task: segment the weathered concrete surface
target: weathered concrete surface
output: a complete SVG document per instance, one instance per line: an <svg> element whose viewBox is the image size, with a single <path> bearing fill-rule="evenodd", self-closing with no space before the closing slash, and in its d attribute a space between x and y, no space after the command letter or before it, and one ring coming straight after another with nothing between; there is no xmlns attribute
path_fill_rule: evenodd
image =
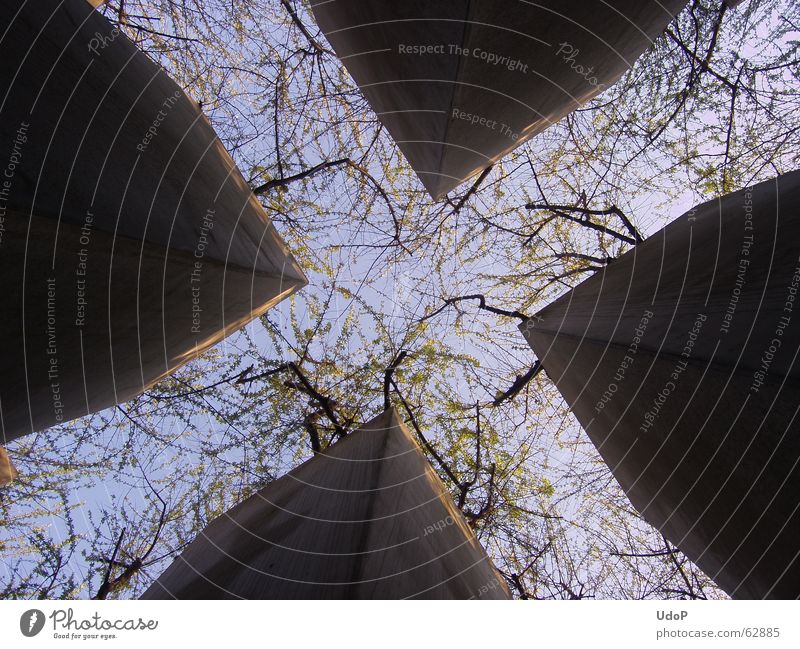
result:
<svg viewBox="0 0 800 649"><path fill-rule="evenodd" d="M796 598L800 593L800 447L798 350L800 346L800 172L794 172L694 208L538 313L521 327L538 357L637 509L732 596L742 598Z"/></svg>
<svg viewBox="0 0 800 649"><path fill-rule="evenodd" d="M0 44L0 88L0 269L5 295L4 316L0 321L0 404L1 440L6 441L130 399L305 284L305 277L198 107L164 72L83 0L44 0L0 6L0 22L8 27Z"/></svg>
<svg viewBox="0 0 800 649"><path fill-rule="evenodd" d="M380 415L321 454L304 463L212 522L144 594L143 599L175 598L186 599L242 598L253 599L394 599L407 598L448 599L510 599L507 587L452 501L446 489L393 409Z"/></svg>
<svg viewBox="0 0 800 649"><path fill-rule="evenodd" d="M580 0L545 0L536 3L519 0L472 0L387 2L379 0L336 0L310 3L319 26L431 195L437 199L614 83L650 45L685 4L685 0L611 0L603 3Z"/></svg>

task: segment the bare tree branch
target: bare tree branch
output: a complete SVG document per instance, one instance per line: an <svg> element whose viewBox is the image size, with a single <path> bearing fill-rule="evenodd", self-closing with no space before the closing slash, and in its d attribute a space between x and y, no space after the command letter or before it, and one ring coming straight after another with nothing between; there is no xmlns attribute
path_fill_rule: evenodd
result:
<svg viewBox="0 0 800 649"><path fill-rule="evenodd" d="M384 376L384 410L388 410L391 406L390 395L390 386L393 374L396 369L403 361L407 357L408 353L406 350L401 350L385 371Z"/></svg>
<svg viewBox="0 0 800 649"><path fill-rule="evenodd" d="M334 53L326 48L322 47L314 37L310 33L304 24L303 24L289 0L281 0L281 4L285 7L295 25L306 38L314 49L316 53L320 54L323 53L334 55Z"/></svg>
<svg viewBox="0 0 800 649"><path fill-rule="evenodd" d="M459 509L463 509L469 491L476 482L479 476L479 472L481 467L481 439L480 404L478 401L476 404L476 445L475 468L473 478L466 482L462 483L457 505Z"/></svg>
<svg viewBox="0 0 800 649"><path fill-rule="evenodd" d="M478 300L480 309L503 316L517 318L524 321L529 318L518 310L510 311L486 305L486 301L484 296L480 294L474 294L446 299L441 307L432 313L425 316L418 321L423 322L436 316L450 306L465 300Z"/></svg>
<svg viewBox="0 0 800 649"><path fill-rule="evenodd" d="M293 182L301 180L312 176L318 172L330 168L349 164L351 161L347 158L345 158L317 164L296 174L273 179L253 189L253 193L258 196L269 192L277 188L285 186Z"/></svg>
<svg viewBox="0 0 800 649"><path fill-rule="evenodd" d="M608 234L627 243L634 245L641 243L643 239L638 231L625 214L618 208L614 206L601 210L585 208L577 205L554 205L547 202L543 203L529 203L525 205L526 209L533 210L546 210L560 217L579 224L585 227ZM630 236L625 235L610 228L596 223L591 220L591 216L607 216L616 215L622 222ZM573 216L570 212L580 214L580 217Z"/></svg>
<svg viewBox="0 0 800 649"><path fill-rule="evenodd" d="M390 377L391 384L399 398L408 416L417 435L426 449L435 460L440 467L457 488L461 488L461 481L460 481L427 439L423 433L409 405L403 396L393 379Z"/></svg>
<svg viewBox="0 0 800 649"><path fill-rule="evenodd" d="M457 215L469 199L477 190L492 170L494 165L490 165L484 169L470 188L458 201L457 203L453 204L453 210L452 215Z"/></svg>
<svg viewBox="0 0 800 649"><path fill-rule="evenodd" d="M300 381L303 387L303 391L319 403L327 417L333 425L337 436L342 437L348 433L339 421L333 409L334 403L329 397L325 396L318 392L294 362L290 362L286 365L293 371ZM288 387L297 387L293 384Z"/></svg>
<svg viewBox="0 0 800 649"><path fill-rule="evenodd" d="M538 375L542 368L541 362L538 359L529 370L525 374L517 376L511 387L502 394L495 398L493 405L498 406L504 402L513 398L534 378Z"/></svg>

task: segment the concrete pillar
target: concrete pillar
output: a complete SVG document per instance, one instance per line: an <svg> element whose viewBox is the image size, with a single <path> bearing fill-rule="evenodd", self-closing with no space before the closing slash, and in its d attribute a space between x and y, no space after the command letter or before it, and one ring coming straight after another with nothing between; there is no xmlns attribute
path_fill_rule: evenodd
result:
<svg viewBox="0 0 800 649"><path fill-rule="evenodd" d="M0 5L0 21L6 28L2 40L0 119L0 271L5 297L4 317L0 320L0 422L4 441L84 415L132 398L302 286L306 279L196 104L164 72L84 0L39 0Z"/></svg>
<svg viewBox="0 0 800 649"><path fill-rule="evenodd" d="M380 0L340 0L310 3L319 26L430 194L437 199L613 84L653 42L685 4L687 0L612 0L604 3L581 0L543 0L539 2L472 0L387 2Z"/></svg>
<svg viewBox="0 0 800 649"><path fill-rule="evenodd" d="M394 410L381 414L325 451L283 476L212 522L144 594L143 599L175 598L184 599L246 598L251 599L390 599L413 598L440 599L510 599L507 587L456 507L442 483Z"/></svg>
<svg viewBox="0 0 800 649"><path fill-rule="evenodd" d="M800 172L793 172L694 208L538 313L521 327L531 346L638 511L734 598L794 598L800 595L800 372L797 365L800 346Z"/></svg>

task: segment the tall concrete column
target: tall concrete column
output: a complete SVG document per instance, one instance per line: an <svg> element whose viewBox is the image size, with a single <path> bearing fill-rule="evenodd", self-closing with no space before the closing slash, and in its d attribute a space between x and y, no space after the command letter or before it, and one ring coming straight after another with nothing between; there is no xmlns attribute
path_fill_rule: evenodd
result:
<svg viewBox="0 0 800 649"><path fill-rule="evenodd" d="M800 376L798 357L800 349L800 172L792 172L694 208L538 313L521 327L531 346L638 511L734 598L797 598L800 594Z"/></svg>
<svg viewBox="0 0 800 649"><path fill-rule="evenodd" d="M383 0L336 0L310 3L319 26L432 197L439 198L616 82L686 4L686 0L611 0L607 1L557 0L523 1L471 0L387 2Z"/></svg>
<svg viewBox="0 0 800 649"><path fill-rule="evenodd" d="M0 325L0 432L6 441L130 399L301 287L306 279L197 105L170 77L84 0L39 0L0 5L0 19L5 29L0 46L0 266L5 302Z"/></svg>
<svg viewBox="0 0 800 649"><path fill-rule="evenodd" d="M395 411L389 410L211 522L144 594L143 598L213 599L232 598L261 599L510 599L509 591L433 469Z"/></svg>

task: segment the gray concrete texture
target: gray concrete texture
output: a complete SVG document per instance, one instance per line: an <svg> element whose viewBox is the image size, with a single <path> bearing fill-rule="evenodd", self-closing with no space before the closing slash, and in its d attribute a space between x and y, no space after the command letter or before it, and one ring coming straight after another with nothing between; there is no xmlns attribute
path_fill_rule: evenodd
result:
<svg viewBox="0 0 800 649"><path fill-rule="evenodd" d="M738 598L797 598L800 592L800 445L798 352L800 345L800 172L793 172L695 207L545 308L520 327L540 360L637 510L732 596Z"/></svg>
<svg viewBox="0 0 800 649"><path fill-rule="evenodd" d="M315 0L311 3L318 25L430 194L438 199L613 84L653 42L685 4L685 0L611 0L603 2L580 0L546 0L535 3L524 0L469 0L388 2L379 0Z"/></svg>
<svg viewBox="0 0 800 649"><path fill-rule="evenodd" d="M211 522L144 594L142 599L405 599L510 599L510 592L443 485L394 409L382 414Z"/></svg>
<svg viewBox="0 0 800 649"><path fill-rule="evenodd" d="M198 106L169 76L84 0L44 0L0 5L0 22L8 27L2 39L0 66L0 269L4 290L4 316L0 321L0 412L5 442L134 397L302 286L306 279Z"/></svg>

